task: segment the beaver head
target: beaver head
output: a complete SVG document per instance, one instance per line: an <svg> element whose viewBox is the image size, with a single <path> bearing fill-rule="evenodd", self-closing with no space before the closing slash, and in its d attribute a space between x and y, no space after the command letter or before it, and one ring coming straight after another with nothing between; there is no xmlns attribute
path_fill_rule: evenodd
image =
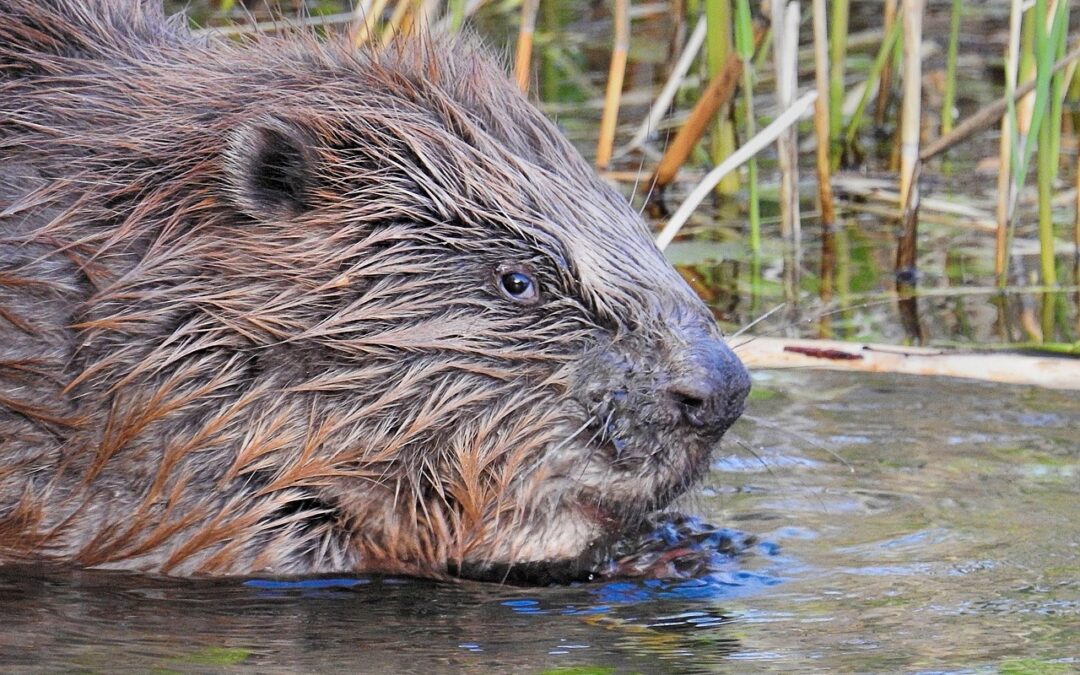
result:
<svg viewBox="0 0 1080 675"><path fill-rule="evenodd" d="M55 478L7 513L20 513L37 546L86 563L187 573L226 573L379 570L439 576L454 568L476 576L501 565L572 559L669 502L706 469L711 448L741 412L750 381L705 307L659 252L642 220L486 57L466 43L432 39L399 41L380 53L361 53L295 36L236 45L196 42L179 30L167 41L150 8L109 27L128 34L107 47L92 47L107 16L78 41L81 57L36 53L30 72L8 82L6 147L29 147L26 158L40 179L32 200L40 221L19 236L37 251L17 269L58 287L50 297L67 307L61 351L50 363L65 410L42 422L38 455L56 460ZM24 121L49 120L47 135Z"/></svg>

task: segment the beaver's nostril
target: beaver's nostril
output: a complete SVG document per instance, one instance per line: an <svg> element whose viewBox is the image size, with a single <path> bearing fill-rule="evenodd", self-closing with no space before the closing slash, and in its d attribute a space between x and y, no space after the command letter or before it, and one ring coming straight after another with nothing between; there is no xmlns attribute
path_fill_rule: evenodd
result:
<svg viewBox="0 0 1080 675"><path fill-rule="evenodd" d="M683 382L674 384L669 387L669 394L683 420L691 426L698 428L707 425L707 412L709 392L697 383Z"/></svg>
<svg viewBox="0 0 1080 675"><path fill-rule="evenodd" d="M701 408L705 406L705 402L702 398L681 395L676 393L674 395L677 401L682 408L693 411L699 410Z"/></svg>
<svg viewBox="0 0 1080 675"><path fill-rule="evenodd" d="M693 350L681 365L682 373L668 384L666 396L675 422L708 433L724 432L741 413L750 384L748 375L740 362L720 340L703 339L693 344Z"/></svg>

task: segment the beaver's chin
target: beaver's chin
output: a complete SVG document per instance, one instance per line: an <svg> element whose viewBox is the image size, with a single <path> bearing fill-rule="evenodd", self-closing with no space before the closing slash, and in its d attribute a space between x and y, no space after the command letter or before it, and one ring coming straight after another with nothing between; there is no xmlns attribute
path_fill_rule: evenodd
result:
<svg viewBox="0 0 1080 675"><path fill-rule="evenodd" d="M617 532L636 527L649 515L664 508L698 482L708 470L713 449L719 444L720 434L712 438L675 439L665 443L616 443L611 440L603 440L590 449L590 456L604 467L607 480L584 488L579 492L576 505L581 516L608 532Z"/></svg>
<svg viewBox="0 0 1080 675"><path fill-rule="evenodd" d="M713 443L687 443L677 452L667 447L628 455L626 444L616 447L605 442L577 449L581 456L590 458L586 468L577 467L577 484L556 501L558 505L541 518L532 519L517 534L512 556L495 555L482 562L466 560L459 565L450 565L451 574L477 580L527 584L549 584L594 579L612 558L612 554L625 535L638 532L653 514L665 508L694 484L708 468Z"/></svg>

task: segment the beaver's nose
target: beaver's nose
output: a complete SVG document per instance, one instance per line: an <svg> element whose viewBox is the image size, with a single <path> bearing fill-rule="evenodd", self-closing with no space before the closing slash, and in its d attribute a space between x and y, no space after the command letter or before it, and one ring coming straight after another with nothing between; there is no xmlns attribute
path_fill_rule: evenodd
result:
<svg viewBox="0 0 1080 675"><path fill-rule="evenodd" d="M743 412L745 400L750 390L750 378L744 366L723 341L707 338L695 342L692 346L680 374L669 383L666 393L682 422L704 433L724 432Z"/></svg>

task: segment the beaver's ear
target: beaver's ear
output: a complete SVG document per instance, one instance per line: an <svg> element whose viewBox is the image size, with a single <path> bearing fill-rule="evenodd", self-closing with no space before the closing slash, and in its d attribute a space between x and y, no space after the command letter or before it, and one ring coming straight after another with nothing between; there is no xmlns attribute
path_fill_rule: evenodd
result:
<svg viewBox="0 0 1080 675"><path fill-rule="evenodd" d="M259 220L273 220L293 217L310 209L310 195L315 169L315 152L311 134L299 124L276 117L267 116L238 128L231 134L225 160L230 192L237 205L242 211Z"/></svg>

